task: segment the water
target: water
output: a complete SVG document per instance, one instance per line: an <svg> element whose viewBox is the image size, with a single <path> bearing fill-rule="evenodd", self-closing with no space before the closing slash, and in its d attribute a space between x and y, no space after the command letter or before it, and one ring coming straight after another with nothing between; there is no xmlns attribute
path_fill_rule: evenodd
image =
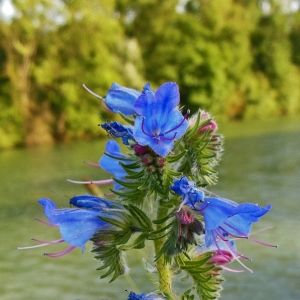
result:
<svg viewBox="0 0 300 300"><path fill-rule="evenodd" d="M131 269L131 277L127 276L117 279L114 283L108 284L108 280L99 280L100 273L95 270L99 264L90 252L91 245L87 246L83 256L78 249L66 256L59 259L50 259L41 254L46 251L53 252L62 248L57 246L20 251L16 250L17 246L33 245L32 237L48 240L58 239L56 230L39 223L33 218L43 218L42 207L35 201L42 197L52 198L60 208L66 206L70 196L87 192L81 186L68 183L65 178L80 179L87 176L91 179L104 179L106 175L99 169L82 164L83 160L97 162L103 151L103 142L91 141L31 149L23 149L0 152L0 223L1 227L0 264L0 299L6 300L29 299L58 300L90 300L94 299L107 300L126 299L127 290L143 291L147 292L154 289L152 275L139 268L142 258L152 261L144 252L135 251L128 259ZM233 274L226 272L224 289L221 299L226 300L270 299L275 300L284 299L295 300L300 298L300 246L299 231L300 225L299 210L300 180L300 120L282 120L225 125L220 128L228 138L225 145L226 151L219 169L220 173L219 184L211 189L216 193L239 202L249 201L265 205L272 202L273 208L254 228L254 230L270 226L275 228L255 235L256 239L279 245L278 249L268 248L249 241L239 241L238 246L240 252L252 258L253 262L245 262L256 273ZM239 264L233 264L232 268L240 269Z"/></svg>

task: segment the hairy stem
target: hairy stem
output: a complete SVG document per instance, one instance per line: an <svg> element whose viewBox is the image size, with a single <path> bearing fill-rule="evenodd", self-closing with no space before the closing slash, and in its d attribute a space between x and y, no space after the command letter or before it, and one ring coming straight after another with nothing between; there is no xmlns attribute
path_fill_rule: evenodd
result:
<svg viewBox="0 0 300 300"><path fill-rule="evenodd" d="M165 295L170 295L171 293L172 274L168 265L165 265L164 256L162 254L156 262L156 265L158 273L159 284L159 288L161 292L165 293ZM157 213L157 218L158 220L163 218L167 216L169 210L159 205ZM164 238L154 240L155 252L156 256L159 253L164 243ZM166 226L166 225L167 224L163 223L161 224L157 224L157 230L162 228Z"/></svg>

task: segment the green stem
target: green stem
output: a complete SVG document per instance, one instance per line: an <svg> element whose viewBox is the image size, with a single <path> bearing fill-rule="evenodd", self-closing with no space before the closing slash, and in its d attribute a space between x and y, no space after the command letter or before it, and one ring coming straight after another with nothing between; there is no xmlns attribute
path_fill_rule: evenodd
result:
<svg viewBox="0 0 300 300"><path fill-rule="evenodd" d="M157 261L156 262L157 272L158 270L159 287L160 291L164 293L166 295L171 295L172 274L168 265L165 265L164 259L164 255L161 255ZM157 216L157 220L162 219L166 217L168 213L168 209L164 207L160 206L158 207ZM154 240L155 254L157 255L160 251L164 243L165 239L161 237L161 239ZM162 228L166 226L166 222L159 224L157 224L157 230Z"/></svg>

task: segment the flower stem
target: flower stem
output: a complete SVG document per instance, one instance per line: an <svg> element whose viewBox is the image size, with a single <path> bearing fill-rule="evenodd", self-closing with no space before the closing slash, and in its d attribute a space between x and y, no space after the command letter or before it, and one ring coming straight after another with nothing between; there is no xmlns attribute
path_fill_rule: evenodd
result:
<svg viewBox="0 0 300 300"><path fill-rule="evenodd" d="M172 292L171 291L172 275L168 265L165 264L165 259L163 254L157 259L156 263L156 267L158 272L158 276L159 286L160 291L169 296ZM166 217L168 213L168 209L164 207L160 206L158 207L157 216L157 220L162 219ZM154 240L155 253L156 255L157 256L161 249L164 243L164 238ZM165 221L164 223L158 224L156 229L158 230L166 226L166 225Z"/></svg>

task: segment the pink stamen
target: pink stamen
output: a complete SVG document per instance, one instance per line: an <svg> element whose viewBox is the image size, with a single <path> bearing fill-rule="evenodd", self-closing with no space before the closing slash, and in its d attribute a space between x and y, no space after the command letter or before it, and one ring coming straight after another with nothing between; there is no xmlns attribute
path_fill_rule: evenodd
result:
<svg viewBox="0 0 300 300"><path fill-rule="evenodd" d="M227 271L235 273L242 273L245 271L243 270L236 270L226 267L222 265L221 267L220 265L221 268Z"/></svg>
<svg viewBox="0 0 300 300"><path fill-rule="evenodd" d="M61 257L69 253L77 247L75 246L71 246L66 249L58 252L52 253L44 253L44 255L52 258L56 258Z"/></svg>
<svg viewBox="0 0 300 300"><path fill-rule="evenodd" d="M225 243L225 244L231 253L232 253L235 259L246 269L253 274L255 272L249 268L243 263L242 263L238 257L239 256L237 256L233 253L231 251L233 251L229 248L233 248L227 243Z"/></svg>
<svg viewBox="0 0 300 300"><path fill-rule="evenodd" d="M229 235L239 239L248 239L248 235L247 237L244 233L242 236L234 234L230 232L221 226L219 226L219 228ZM231 227L232 229L238 231L233 227ZM227 223L226 225L228 226Z"/></svg>
<svg viewBox="0 0 300 300"><path fill-rule="evenodd" d="M249 239L250 240L261 245L267 246L270 247L278 248L278 245L274 245L265 243L255 239L251 237L248 237Z"/></svg>
<svg viewBox="0 0 300 300"><path fill-rule="evenodd" d="M253 260L249 258L238 252L232 247L228 241L225 241L226 246L232 251L230 252L238 256L239 257L243 258L249 261L251 261Z"/></svg>
<svg viewBox="0 0 300 300"><path fill-rule="evenodd" d="M37 240L35 239L31 239L38 242L41 242L42 244L31 246L21 247L17 247L18 250L22 250L29 249L37 248L47 246L53 244L57 244L65 241L63 240L58 240L50 242L45 241L47 242Z"/></svg>
<svg viewBox="0 0 300 300"><path fill-rule="evenodd" d="M265 246L277 248L278 246L279 245L274 245L265 243L253 238L249 236L247 236L239 230L235 228L229 224L225 222L224 223L224 224L241 234L244 235L240 238L246 238L254 242ZM233 236L235 236L231 234L231 233L229 234Z"/></svg>
<svg viewBox="0 0 300 300"><path fill-rule="evenodd" d="M250 261L251 261L251 259L241 254L234 249L230 244L228 240L229 239L223 239L224 237L222 238L223 235L222 232L221 232L216 229L217 230L215 230L218 236L224 241L227 246L228 247L229 247L231 251L240 257L241 257ZM225 230L221 228L221 227L219 228L223 230Z"/></svg>
<svg viewBox="0 0 300 300"><path fill-rule="evenodd" d="M229 242L228 239L225 239L222 233L223 232L221 232L217 229L212 232L217 234L216 235L217 236L226 244L227 248L231 249L230 250L230 253L234 253L234 254L238 255L238 256L248 260L251 261L251 259L241 254L234 249ZM221 250L218 246L218 244L216 244L218 249L219 249L220 252L223 252L223 250ZM215 239L216 241L215 235L214 235L213 235Z"/></svg>
<svg viewBox="0 0 300 300"><path fill-rule="evenodd" d="M269 227L268 227L255 231L250 233L250 235L256 234L262 232L266 230L272 229L275 227L271 226Z"/></svg>
<svg viewBox="0 0 300 300"><path fill-rule="evenodd" d="M248 268L245 264L241 262L237 256L234 256L237 261L246 269L253 274L254 272L252 269Z"/></svg>
<svg viewBox="0 0 300 300"><path fill-rule="evenodd" d="M240 238L244 238L248 239L249 238L248 235L247 235L236 228L225 222L224 223L224 224L240 234L242 235L240 236L236 235L232 233L231 233L222 227L220 226L221 229L228 234L234 237Z"/></svg>
<svg viewBox="0 0 300 300"><path fill-rule="evenodd" d="M229 240L225 238L223 234L221 234L217 229L215 230L217 234L222 241L226 242Z"/></svg>
<svg viewBox="0 0 300 300"><path fill-rule="evenodd" d="M218 244L217 237L217 236L213 230L212 233L213 240L218 250L218 252L221 252L222 254L222 251L219 246Z"/></svg>
<svg viewBox="0 0 300 300"><path fill-rule="evenodd" d="M83 163L84 163L91 166L95 166L96 167L101 168L101 166L99 164L90 162L83 161Z"/></svg>
<svg viewBox="0 0 300 300"><path fill-rule="evenodd" d="M34 219L37 221L45 225L53 227L59 227L57 225L46 222L39 219Z"/></svg>
<svg viewBox="0 0 300 300"><path fill-rule="evenodd" d="M111 192L112 193L106 193L103 195L108 196L114 196L115 194Z"/></svg>
<svg viewBox="0 0 300 300"><path fill-rule="evenodd" d="M44 241L33 238L31 240L35 241L36 242L49 245L56 244L64 242L66 242L62 239L61 239L53 241Z"/></svg>
<svg viewBox="0 0 300 300"><path fill-rule="evenodd" d="M114 182L114 180L112 179L103 180L95 181L76 181L69 179L67 179L67 181L72 183L79 184L88 184L103 185L110 184Z"/></svg>

